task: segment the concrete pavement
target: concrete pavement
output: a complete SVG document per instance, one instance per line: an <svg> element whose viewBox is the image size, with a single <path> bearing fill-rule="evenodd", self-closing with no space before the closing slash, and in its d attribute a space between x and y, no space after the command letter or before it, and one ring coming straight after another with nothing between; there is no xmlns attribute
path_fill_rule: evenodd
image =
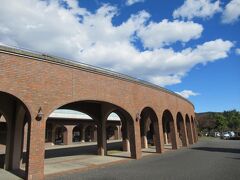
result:
<svg viewBox="0 0 240 180"><path fill-rule="evenodd" d="M189 149L185 148L175 151L171 151L167 153L145 157L137 161L128 161L127 163L117 164L110 167L94 169L89 171L80 173L76 172L75 173L52 177L46 178L49 180L75 180L81 179L88 180L134 180L132 179L147 180L155 179L162 180L190 180L194 179L199 180L205 179L214 180L236 180L240 179L240 141L223 140L210 138L212 139L203 139Z"/></svg>

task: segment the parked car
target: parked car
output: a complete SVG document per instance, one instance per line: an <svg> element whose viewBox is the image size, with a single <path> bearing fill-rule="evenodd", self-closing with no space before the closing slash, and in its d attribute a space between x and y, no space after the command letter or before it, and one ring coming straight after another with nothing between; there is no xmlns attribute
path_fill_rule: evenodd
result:
<svg viewBox="0 0 240 180"><path fill-rule="evenodd" d="M230 135L229 132L223 132L220 137L222 139L226 140L230 139Z"/></svg>
<svg viewBox="0 0 240 180"><path fill-rule="evenodd" d="M209 134L209 136L214 137L220 137L220 132L215 131L211 131Z"/></svg>
<svg viewBox="0 0 240 180"><path fill-rule="evenodd" d="M234 131L234 136L233 136L229 139L236 140L240 140L240 131Z"/></svg>

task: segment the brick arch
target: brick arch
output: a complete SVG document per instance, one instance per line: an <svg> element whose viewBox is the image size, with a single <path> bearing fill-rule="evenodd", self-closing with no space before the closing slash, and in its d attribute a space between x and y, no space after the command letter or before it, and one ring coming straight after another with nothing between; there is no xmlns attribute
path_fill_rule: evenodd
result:
<svg viewBox="0 0 240 180"><path fill-rule="evenodd" d="M69 133L67 128L63 125L60 125L56 128L55 135L58 134L58 138L61 138L61 142L59 143L67 144L67 133Z"/></svg>
<svg viewBox="0 0 240 180"><path fill-rule="evenodd" d="M7 96L6 99L14 101L17 103L18 103L22 106L23 106L24 109L26 113L27 119L30 120L32 119L29 106L22 100L18 97L15 95L4 91L0 91L0 97L3 96ZM6 123L8 120L8 114L6 113L7 109L6 108L8 107L4 106L6 107L2 107L1 103L0 106L0 114L1 114L5 117ZM5 104L7 104L3 102L4 99L0 101L2 102Z"/></svg>
<svg viewBox="0 0 240 180"><path fill-rule="evenodd" d="M57 109L64 109L65 106L68 105L81 102L85 102L94 103L94 102L108 104L113 106L111 111L108 115L110 115L111 112L124 112L124 111L130 113L126 110L130 108L128 107L127 107L123 104L119 104L119 102L115 102L110 99L107 100L103 98L96 98L94 95L90 98L77 98L64 101L57 102L57 103L49 108L46 109L45 116L45 121L53 111ZM93 119L97 119L92 114L81 109L80 112L82 112L88 115ZM80 110L75 109L71 109L74 110L78 111ZM122 109L123 111L121 111Z"/></svg>
<svg viewBox="0 0 240 180"><path fill-rule="evenodd" d="M32 120L32 116L30 112L30 109L26 103L20 98L15 95L5 91L0 91L0 100L1 98L0 107L0 114L4 116L6 123L7 127L6 144L5 159L4 161L6 170L9 170L13 173L17 171L12 171L13 170L17 170L21 169L21 160L23 153L24 140L25 141L26 141L28 137L24 137L23 128L24 130L25 125L31 122ZM29 162L24 159L23 158L23 162L27 161L26 162L25 170L22 169L25 174L27 173L27 168L29 164ZM28 160L29 154L29 144L27 147L26 157ZM29 136L28 132L25 135ZM29 130L28 128L27 131Z"/></svg>
<svg viewBox="0 0 240 180"><path fill-rule="evenodd" d="M186 125L185 121L181 112L178 112L177 115L176 119L177 125L177 131L179 139L181 142L182 146L186 146L184 147L188 146L187 134L186 129Z"/></svg>
<svg viewBox="0 0 240 180"><path fill-rule="evenodd" d="M167 143L169 140L172 146L172 149L177 149L178 147L176 132L177 132L177 128L175 127L175 123L174 118L171 111L168 109L167 109L163 111L162 116L162 124L164 135L166 145L167 144L169 143Z"/></svg>
<svg viewBox="0 0 240 180"><path fill-rule="evenodd" d="M115 106L112 110L108 112L106 117L110 117L108 116L112 113L116 113L119 117L121 122L122 128L121 126L122 138L122 150L125 151L129 152L131 153L131 157L134 158L136 154L135 155L136 145L134 129L134 120L130 113L122 108Z"/></svg>
<svg viewBox="0 0 240 180"><path fill-rule="evenodd" d="M159 121L156 112L152 107L148 106L145 106L140 112L140 126L141 144L142 148L148 148L148 137L146 136L150 136L151 139L152 137L152 143L156 148L156 152L158 153L162 153L163 149L161 146L160 140L160 136ZM150 130L147 132L148 128Z"/></svg>
<svg viewBox="0 0 240 180"><path fill-rule="evenodd" d="M96 125L87 125L85 129L85 135L87 139L87 141L96 141L96 138L94 134L95 134L95 132L96 128L97 130ZM87 137L88 134L90 137Z"/></svg>
<svg viewBox="0 0 240 180"><path fill-rule="evenodd" d="M81 127L82 129L81 125L77 124L79 125L74 126L72 130L72 134L73 142L80 142L81 140L81 135L82 137L81 131ZM74 134L76 131L79 132L79 137L77 138L73 135L76 135ZM75 137L76 139L74 139Z"/></svg>

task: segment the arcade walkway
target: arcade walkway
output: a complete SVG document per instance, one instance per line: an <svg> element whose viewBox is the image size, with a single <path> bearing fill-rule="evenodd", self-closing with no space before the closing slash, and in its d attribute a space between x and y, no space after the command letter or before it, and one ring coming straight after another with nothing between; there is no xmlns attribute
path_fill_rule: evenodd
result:
<svg viewBox="0 0 240 180"><path fill-rule="evenodd" d="M121 140L111 140L107 146L108 152L108 156L102 156L96 155L96 142L87 143L64 146L55 146L47 149L45 155L45 170L44 172L46 176L51 176L55 174L63 174L75 171L85 171L91 169L108 166L113 164L120 163L126 161L133 161L130 157L130 152L121 151ZM142 150L143 154L141 155L146 156L151 155L155 153L155 147L150 147ZM171 146L165 146L165 150L171 150Z"/></svg>
<svg viewBox="0 0 240 180"><path fill-rule="evenodd" d="M92 169L105 167L110 165L124 162L129 161L135 161L130 158L130 153L128 152L121 151L121 147L122 140L112 140L108 142L107 146L108 152L108 156L103 156L95 155L97 147L95 142L77 143L69 145L59 145L51 146L48 144L46 144L45 159L45 169L44 174L48 177L54 177L63 174L75 172L81 172L86 171ZM4 180L11 180L20 179L19 177L15 176L8 172L1 169L0 174L1 177L4 177ZM146 156L155 154L155 146L151 146L146 149L142 149L142 156ZM165 151L171 150L171 145L165 145ZM24 163L20 169L24 169ZM0 154L1 156L1 151Z"/></svg>

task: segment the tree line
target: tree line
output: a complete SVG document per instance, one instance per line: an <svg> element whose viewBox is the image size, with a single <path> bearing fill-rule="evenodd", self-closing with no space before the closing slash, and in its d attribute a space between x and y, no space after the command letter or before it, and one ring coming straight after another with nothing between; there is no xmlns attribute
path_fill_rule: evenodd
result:
<svg viewBox="0 0 240 180"><path fill-rule="evenodd" d="M232 111L216 112L211 112L198 115L197 114L198 118L199 128L200 130L204 130L205 129L209 131L213 130L213 129L221 132L224 131L232 130L235 131L240 131L240 112L236 110L230 110Z"/></svg>

